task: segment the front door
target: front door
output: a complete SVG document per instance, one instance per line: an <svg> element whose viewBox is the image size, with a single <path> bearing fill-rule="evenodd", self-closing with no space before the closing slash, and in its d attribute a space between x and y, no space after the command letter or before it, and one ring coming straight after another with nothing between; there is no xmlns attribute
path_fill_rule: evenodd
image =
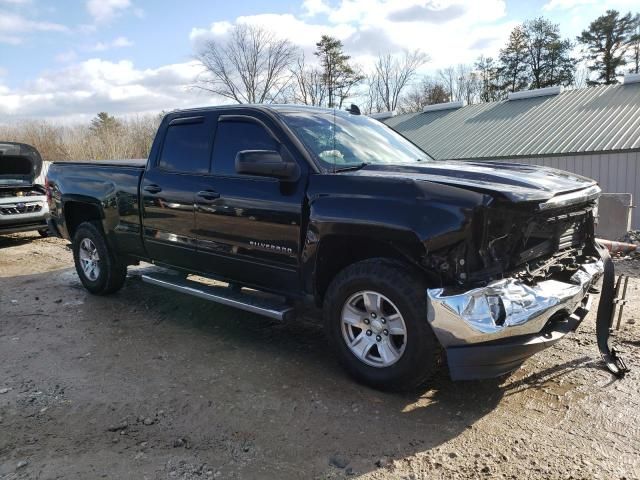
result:
<svg viewBox="0 0 640 480"><path fill-rule="evenodd" d="M243 150L279 150L280 146L277 131L267 118L222 115L219 119L216 131L212 159L212 175L203 186L196 199L196 221L198 252L201 263L210 271L233 281L275 291L291 291L300 289L298 274L302 212L307 173L305 165L300 161L302 174L297 182L282 182L277 179L237 174L235 168L236 153Z"/></svg>

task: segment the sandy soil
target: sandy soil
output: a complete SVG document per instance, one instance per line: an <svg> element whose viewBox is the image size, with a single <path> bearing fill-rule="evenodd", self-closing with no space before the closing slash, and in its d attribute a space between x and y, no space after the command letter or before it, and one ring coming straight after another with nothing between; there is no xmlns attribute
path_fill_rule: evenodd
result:
<svg viewBox="0 0 640 480"><path fill-rule="evenodd" d="M304 323L281 324L140 283L140 268L132 269L124 290L110 297L93 297L83 290L73 270L71 255L63 241L25 234L0 237L0 478L77 479L319 478L406 479L459 478L640 478L640 325L640 261L618 261L619 268L631 275L630 305L617 338L633 371L624 380L616 380L602 368L595 342L595 319L592 313L577 332L528 361L523 368L506 378L489 381L452 383L444 373L422 391L408 395L386 394L357 385L344 374L329 353L320 327Z"/></svg>

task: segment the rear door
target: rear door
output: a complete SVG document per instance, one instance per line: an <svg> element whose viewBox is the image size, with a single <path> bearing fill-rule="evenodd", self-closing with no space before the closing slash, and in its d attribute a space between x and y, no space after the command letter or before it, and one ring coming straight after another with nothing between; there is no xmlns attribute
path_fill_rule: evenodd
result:
<svg viewBox="0 0 640 480"><path fill-rule="evenodd" d="M143 209L143 237L148 255L156 261L197 271L195 222L194 211L194 199L203 179L209 174L212 143L216 125L217 114L210 112L199 114L186 114L167 119L164 131L158 133L164 137L162 143L150 159L149 166L143 177L141 184L141 194Z"/></svg>
<svg viewBox="0 0 640 480"><path fill-rule="evenodd" d="M272 178L237 174L235 168L236 153L243 150L279 150L283 141L286 146L286 140L275 124L265 115L260 112L244 113L240 115L228 114L218 116L212 159L212 175L196 199L196 220L198 251L201 265L209 271L241 283L279 291L300 289L298 273L302 211L309 165L299 158L295 158L301 169L300 179L295 182L285 182ZM288 150L295 156L294 147L288 144Z"/></svg>

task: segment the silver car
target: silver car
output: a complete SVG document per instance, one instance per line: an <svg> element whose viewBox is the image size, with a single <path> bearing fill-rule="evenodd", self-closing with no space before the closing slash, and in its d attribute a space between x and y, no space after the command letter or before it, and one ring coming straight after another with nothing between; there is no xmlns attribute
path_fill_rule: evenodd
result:
<svg viewBox="0 0 640 480"><path fill-rule="evenodd" d="M0 234L28 231L38 231L42 236L46 236L48 232L47 223L49 212L45 187L34 183L42 168L42 159L39 153L34 147L25 144L9 142L0 142Z"/></svg>

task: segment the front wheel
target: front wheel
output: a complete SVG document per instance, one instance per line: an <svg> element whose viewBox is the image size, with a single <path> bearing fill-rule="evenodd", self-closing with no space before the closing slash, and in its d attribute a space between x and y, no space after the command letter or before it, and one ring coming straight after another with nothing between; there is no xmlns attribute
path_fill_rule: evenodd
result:
<svg viewBox="0 0 640 480"><path fill-rule="evenodd" d="M90 293L101 295L113 293L122 287L126 278L127 266L119 260L107 243L99 225L91 222L83 222L76 230L73 241L73 253L76 270L83 285Z"/></svg>
<svg viewBox="0 0 640 480"><path fill-rule="evenodd" d="M440 364L441 350L436 338L427 321L426 282L408 265L385 259L372 259L353 264L338 274L331 284L325 297L324 307L325 323L329 339L340 361L347 371L359 381L375 388L390 390L409 390L423 384L436 370Z"/></svg>

